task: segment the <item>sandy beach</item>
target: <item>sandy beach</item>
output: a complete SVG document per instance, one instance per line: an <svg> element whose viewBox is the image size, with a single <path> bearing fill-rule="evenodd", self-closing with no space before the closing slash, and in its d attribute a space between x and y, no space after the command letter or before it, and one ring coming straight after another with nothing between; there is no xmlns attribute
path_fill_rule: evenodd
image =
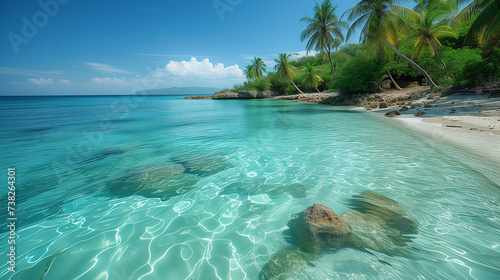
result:
<svg viewBox="0 0 500 280"><path fill-rule="evenodd" d="M412 102L425 106L407 110L400 111L401 115L394 117L394 120L401 121L410 127L438 140L454 144L456 146L467 150L482 159L494 164L500 164L500 98L497 97L491 98L489 94L476 94L468 92L466 93L456 93L434 99L423 98ZM396 110L401 110L403 106L391 106L388 108L371 110L375 113L385 113ZM421 117L414 116L420 110L425 113Z"/></svg>

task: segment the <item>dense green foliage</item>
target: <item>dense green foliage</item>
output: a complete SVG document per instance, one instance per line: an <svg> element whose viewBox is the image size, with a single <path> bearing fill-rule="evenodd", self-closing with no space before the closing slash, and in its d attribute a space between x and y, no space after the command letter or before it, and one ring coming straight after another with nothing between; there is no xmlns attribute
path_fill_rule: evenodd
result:
<svg viewBox="0 0 500 280"><path fill-rule="evenodd" d="M307 56L293 60L290 54L280 53L276 61L275 72L267 72L261 58L254 58L245 69L248 81L241 85L235 86L234 90L264 90L269 89L282 94L296 94L301 92L324 91L336 91L346 94L380 91L383 79L388 79L390 73L401 87L416 81L420 83L424 77L429 77L440 87L468 88L482 86L491 86L500 81L500 51L498 47L500 36L500 25L494 23L499 19L498 0L475 0L460 12L456 1L449 0L437 1L420 1L413 9L397 6L398 0L362 0L346 12L352 22L347 38L355 30L361 30L361 44L342 44L344 23L335 14L335 8L329 0L325 0L320 4L315 5L313 17L305 17L301 20L308 23L301 37L308 40L306 49L320 51L315 55Z"/></svg>
<svg viewBox="0 0 500 280"><path fill-rule="evenodd" d="M487 85L491 83L498 82L500 75L500 50L496 49L491 55L483 59L476 61L471 60L467 62L455 79L455 85L462 88L474 87L480 85Z"/></svg>
<svg viewBox="0 0 500 280"><path fill-rule="evenodd" d="M339 77L329 86L335 89L347 94L371 92L376 89L376 86L383 71L383 68L380 62L375 58L371 58L363 54L361 54L351 58L339 71Z"/></svg>

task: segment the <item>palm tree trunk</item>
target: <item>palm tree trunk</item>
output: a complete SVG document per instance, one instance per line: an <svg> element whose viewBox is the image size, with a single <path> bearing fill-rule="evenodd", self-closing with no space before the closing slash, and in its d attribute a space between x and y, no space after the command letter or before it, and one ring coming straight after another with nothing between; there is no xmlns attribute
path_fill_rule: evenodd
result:
<svg viewBox="0 0 500 280"><path fill-rule="evenodd" d="M447 67L444 61L440 58L439 53L433 42L430 39L429 41L433 49L439 60L440 60L444 70L445 69L447 68Z"/></svg>
<svg viewBox="0 0 500 280"><path fill-rule="evenodd" d="M397 49L383 38L384 43L388 46L399 56L409 63L414 67L417 68L426 79L427 81L430 85L431 89L436 88L437 86L431 78L429 74L421 67L417 64L404 55L400 53Z"/></svg>
<svg viewBox="0 0 500 280"><path fill-rule="evenodd" d="M330 49L328 47L327 50L326 49L330 63L334 76L335 78L336 76L336 71L335 71L333 63L331 57L330 53Z"/></svg>
<svg viewBox="0 0 500 280"><path fill-rule="evenodd" d="M401 90L400 86L399 86L393 78L389 70L386 70L387 73L390 79L398 90Z"/></svg>
<svg viewBox="0 0 500 280"><path fill-rule="evenodd" d="M296 84L292 81L294 80L290 79L294 87L302 94L304 93L296 86Z"/></svg>
<svg viewBox="0 0 500 280"><path fill-rule="evenodd" d="M321 93L316 86L315 88L318 93Z"/></svg>

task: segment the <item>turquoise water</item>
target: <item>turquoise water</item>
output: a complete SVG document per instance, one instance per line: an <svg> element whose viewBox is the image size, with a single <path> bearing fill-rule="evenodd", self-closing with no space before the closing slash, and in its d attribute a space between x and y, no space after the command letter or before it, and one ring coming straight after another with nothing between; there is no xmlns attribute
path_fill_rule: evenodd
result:
<svg viewBox="0 0 500 280"><path fill-rule="evenodd" d="M15 274L8 272L6 262L2 261L0 279L258 279L260 270L277 251L294 243L287 226L291 215L301 211L314 203L324 203L340 215L351 208L350 197L370 189L396 200L420 222L419 233L414 235L406 256L387 255L376 251L347 248L325 253L308 265L293 268L294 279L500 279L500 175L497 168L442 141L417 134L390 119L344 108L270 100L183 100L178 97L155 96L130 99L118 97L2 98L0 135L2 140L2 181L7 182L7 167L16 167L17 260ZM7 214L5 210L0 213L2 229L0 237L2 252L8 251L6 222Z"/></svg>

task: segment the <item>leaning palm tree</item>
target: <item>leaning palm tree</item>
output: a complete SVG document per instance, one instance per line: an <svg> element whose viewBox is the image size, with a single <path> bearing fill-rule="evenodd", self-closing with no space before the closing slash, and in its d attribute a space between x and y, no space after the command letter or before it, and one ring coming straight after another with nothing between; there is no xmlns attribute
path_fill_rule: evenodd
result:
<svg viewBox="0 0 500 280"><path fill-rule="evenodd" d="M382 60L385 55L384 44L392 49L395 53L420 71L432 88L438 87L424 69L407 57L399 52L399 40L397 32L405 28L406 24L405 20L400 15L405 9L408 13L413 10L400 6L393 5L401 1L397 0L362 0L353 7L345 12L349 13L348 20L354 21L347 33L347 40L353 33L353 32L361 27L360 41L367 43L372 43L376 44L378 57ZM397 14L395 11L399 11Z"/></svg>
<svg viewBox="0 0 500 280"><path fill-rule="evenodd" d="M315 70L313 66L309 63L307 63L303 68L303 70L306 74L306 85L310 88L315 88L317 92L321 92L317 88L319 84L323 82L323 80L319 75L315 75Z"/></svg>
<svg viewBox="0 0 500 280"><path fill-rule="evenodd" d="M301 93L303 93L296 85L293 81L293 77L295 76L295 69L296 69L291 63L291 54L285 53L279 53L278 55L278 59L274 59L274 60L276 64L274 68L278 76L284 79L290 79L291 82L296 89Z"/></svg>
<svg viewBox="0 0 500 280"><path fill-rule="evenodd" d="M313 50L322 51L326 51L335 77L336 74L330 54L334 38L338 38L342 41L344 40L344 36L341 30L349 28L346 22L339 20L335 13L337 6L332 6L331 1L329 0L325 0L320 6L317 2L314 10L315 14L313 18L305 16L300 20L307 22L308 25L301 35L301 40L303 41L309 38L306 47L308 51Z"/></svg>
<svg viewBox="0 0 500 280"><path fill-rule="evenodd" d="M254 57L254 59L250 61L251 63L251 70L253 79L261 78L263 77L263 73L265 73L267 72L265 63L263 62L261 58Z"/></svg>
<svg viewBox="0 0 500 280"><path fill-rule="evenodd" d="M475 0L464 8L457 16L455 20L457 24L462 24L471 19L474 15L478 14L477 18L473 22L466 35L466 41L470 41L474 39L486 49L497 47L500 45L500 0Z"/></svg>

